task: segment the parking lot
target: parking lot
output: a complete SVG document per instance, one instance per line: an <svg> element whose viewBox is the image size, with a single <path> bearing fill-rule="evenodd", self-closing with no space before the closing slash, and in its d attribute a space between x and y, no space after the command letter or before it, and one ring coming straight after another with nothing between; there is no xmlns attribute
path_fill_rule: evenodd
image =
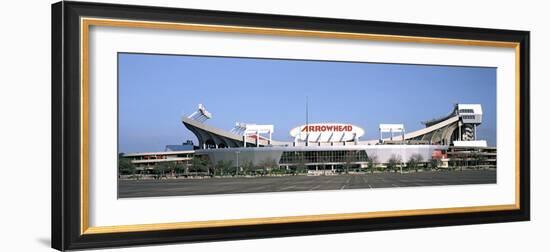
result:
<svg viewBox="0 0 550 252"><path fill-rule="evenodd" d="M316 190L338 190L368 188L370 189L398 187L455 185L474 184L485 184L496 183L496 170L466 170L464 171L436 171L430 172L394 173L354 174L326 176L286 176L276 177L272 176L256 177L238 177L195 179L172 179L150 180L119 180L118 189L119 198L167 196L201 195L218 194L251 193L268 192L301 191Z"/></svg>

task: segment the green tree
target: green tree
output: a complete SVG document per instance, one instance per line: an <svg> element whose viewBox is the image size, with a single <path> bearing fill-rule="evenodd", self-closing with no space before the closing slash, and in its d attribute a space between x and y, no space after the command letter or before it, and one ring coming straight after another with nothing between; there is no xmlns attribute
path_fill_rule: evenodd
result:
<svg viewBox="0 0 550 252"><path fill-rule="evenodd" d="M206 168L207 175L209 176L213 176L215 172L215 165L213 165L210 161L210 159L204 159L204 164Z"/></svg>
<svg viewBox="0 0 550 252"><path fill-rule="evenodd" d="M296 162L295 173L298 174L303 174L307 173L307 162L304 153L298 153L296 157Z"/></svg>
<svg viewBox="0 0 550 252"><path fill-rule="evenodd" d="M418 172L419 165L423 162L423 157L419 154L412 154L407 162L407 170L409 171L414 168L415 172Z"/></svg>
<svg viewBox="0 0 550 252"><path fill-rule="evenodd" d="M450 164L450 167L448 167L452 170L456 170L458 168L459 164L458 158L454 157L456 158L453 158Z"/></svg>
<svg viewBox="0 0 550 252"><path fill-rule="evenodd" d="M207 163L204 159L199 156L194 156L192 160L192 163L190 168L190 172L198 173L207 172L208 170Z"/></svg>
<svg viewBox="0 0 550 252"><path fill-rule="evenodd" d="M474 166L476 170L480 169L481 167L485 167L482 165L484 165L486 161L486 157L481 154L481 153L476 151L472 154L473 158L472 156L474 162Z"/></svg>
<svg viewBox="0 0 550 252"><path fill-rule="evenodd" d="M153 170L154 172L157 176L157 178L165 177L165 173L170 169L170 164L167 163L169 162L160 162L155 165Z"/></svg>
<svg viewBox="0 0 550 252"><path fill-rule="evenodd" d="M433 169L437 170L439 168L441 161L438 159L433 158L431 159L430 160L428 164L427 167L428 168L432 170Z"/></svg>
<svg viewBox="0 0 550 252"><path fill-rule="evenodd" d="M368 168L372 174L374 172L374 168L375 168L378 162L378 156L377 158L376 154L372 154L368 156L367 160L367 164Z"/></svg>
<svg viewBox="0 0 550 252"><path fill-rule="evenodd" d="M388 161L387 166L388 170L392 170L395 172L397 172L397 170L402 163L402 159L400 155L392 154L389 160Z"/></svg>
<svg viewBox="0 0 550 252"><path fill-rule="evenodd" d="M131 161L129 158L119 157L118 162L118 167L119 175L134 175L136 172L136 167Z"/></svg>
<svg viewBox="0 0 550 252"><path fill-rule="evenodd" d="M225 161L223 160L219 160L216 164L215 168L216 167L214 175L216 175L216 173L221 176L222 176L231 172L232 163L234 163L230 160Z"/></svg>
<svg viewBox="0 0 550 252"><path fill-rule="evenodd" d="M258 164L261 173L265 174L269 173L270 174L279 174L284 172L284 171L280 169L278 164L276 160L274 159L267 158Z"/></svg>
<svg viewBox="0 0 550 252"><path fill-rule="evenodd" d="M254 166L252 162L250 161L243 161L242 166L242 174L244 175L248 175L254 170Z"/></svg>
<svg viewBox="0 0 550 252"><path fill-rule="evenodd" d="M181 174L186 172L186 165L182 163L176 163L173 168L175 173L176 173L176 177L182 176L181 175Z"/></svg>
<svg viewBox="0 0 550 252"><path fill-rule="evenodd" d="M323 175L327 175L326 174L327 169L331 166L327 164L329 162L329 158L326 156L321 154L318 158L319 162L323 164L321 167L322 167L323 171Z"/></svg>
<svg viewBox="0 0 550 252"><path fill-rule="evenodd" d="M355 152L353 151L346 151L344 155L344 166L345 174L348 174L354 160Z"/></svg>

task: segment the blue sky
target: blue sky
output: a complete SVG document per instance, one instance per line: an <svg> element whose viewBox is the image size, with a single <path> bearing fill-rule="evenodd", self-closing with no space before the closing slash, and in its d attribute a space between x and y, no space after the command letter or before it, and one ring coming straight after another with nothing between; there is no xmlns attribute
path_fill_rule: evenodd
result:
<svg viewBox="0 0 550 252"><path fill-rule="evenodd" d="M236 121L250 123L275 125L274 140L290 141L289 130L305 123L305 101L307 95L309 102L309 122L337 122L354 124L365 129L366 133L363 139L377 139L379 123L403 123L408 132L423 128L422 121L446 115L452 110L454 103L482 103L484 115L483 122L478 129L478 138L488 140L489 145L496 145L496 68L365 63L241 58L119 53L119 152L162 151L167 144L179 144L190 138L197 144L196 137L182 125L180 118L195 111L200 102L214 115L205 123L227 130L231 129Z"/></svg>

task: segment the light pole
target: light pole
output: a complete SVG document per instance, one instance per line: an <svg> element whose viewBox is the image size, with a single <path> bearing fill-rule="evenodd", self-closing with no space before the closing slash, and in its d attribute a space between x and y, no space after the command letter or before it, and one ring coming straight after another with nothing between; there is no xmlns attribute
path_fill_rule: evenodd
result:
<svg viewBox="0 0 550 252"><path fill-rule="evenodd" d="M238 176L238 174L240 169L239 162L239 155L240 151L235 151L236 157L236 164L237 168L236 172Z"/></svg>

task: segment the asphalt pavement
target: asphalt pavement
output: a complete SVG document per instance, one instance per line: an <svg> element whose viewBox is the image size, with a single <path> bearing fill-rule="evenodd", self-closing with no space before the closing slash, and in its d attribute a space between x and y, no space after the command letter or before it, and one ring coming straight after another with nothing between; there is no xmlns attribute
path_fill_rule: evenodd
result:
<svg viewBox="0 0 550 252"><path fill-rule="evenodd" d="M231 177L221 178L187 179L135 180L118 180L118 192L119 198L199 195L224 194L273 192L321 190L335 190L356 189L425 186L460 185L471 184L489 184L496 183L496 170L466 170L464 171L444 171L400 173L376 173L321 176L288 176L274 177L270 176L258 177Z"/></svg>

